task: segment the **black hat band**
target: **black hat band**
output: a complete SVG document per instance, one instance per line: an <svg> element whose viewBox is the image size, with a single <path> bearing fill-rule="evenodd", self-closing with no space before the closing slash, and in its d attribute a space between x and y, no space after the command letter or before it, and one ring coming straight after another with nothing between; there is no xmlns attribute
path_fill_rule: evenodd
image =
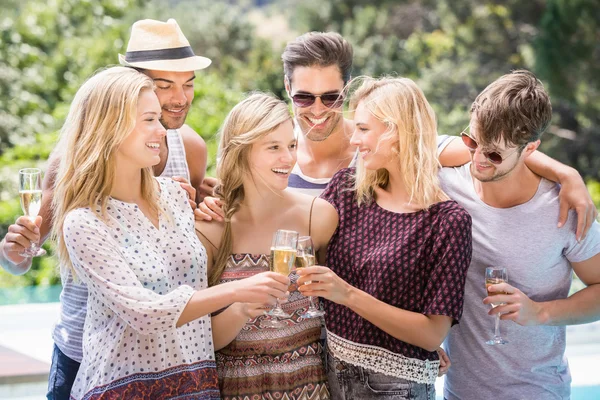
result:
<svg viewBox="0 0 600 400"><path fill-rule="evenodd" d="M155 50L133 51L128 51L125 55L125 60L130 63L137 62L141 62L161 60L171 60L187 58L196 56L190 46L185 47Z"/></svg>

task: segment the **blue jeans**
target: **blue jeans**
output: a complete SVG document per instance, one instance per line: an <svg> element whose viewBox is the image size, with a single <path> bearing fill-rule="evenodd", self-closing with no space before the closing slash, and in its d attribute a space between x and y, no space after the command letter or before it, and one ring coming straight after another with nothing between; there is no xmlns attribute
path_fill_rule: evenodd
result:
<svg viewBox="0 0 600 400"><path fill-rule="evenodd" d="M404 379L390 376L368 370L364 368L352 365L336 359L329 353L327 355L327 369L331 395L333 400L365 400L369 399L388 400L435 400L435 388L433 384L418 383Z"/></svg>
<svg viewBox="0 0 600 400"><path fill-rule="evenodd" d="M54 346L51 368L50 370L48 388L48 392L46 396L48 400L69 400L72 387L80 366L79 362L75 361L68 357L55 345Z"/></svg>

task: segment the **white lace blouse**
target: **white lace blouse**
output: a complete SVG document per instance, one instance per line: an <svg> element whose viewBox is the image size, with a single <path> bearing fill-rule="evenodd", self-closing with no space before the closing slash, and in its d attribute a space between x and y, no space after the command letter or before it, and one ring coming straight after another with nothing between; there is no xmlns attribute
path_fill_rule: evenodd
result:
<svg viewBox="0 0 600 400"><path fill-rule="evenodd" d="M198 396L211 399L219 397L210 319L207 315L176 329L176 322L194 291L207 287L206 250L195 235L193 214L188 204L187 195L176 181L157 178L161 188L160 205L167 213L159 218L159 230L152 224L135 204L109 199L108 220L102 220L88 208L80 208L69 213L64 224L64 240L77 275L87 286L89 291L87 315L84 328L82 363L72 390L71 399L91 399L103 396L114 398L134 398L139 395L145 398L169 398L179 396Z"/></svg>

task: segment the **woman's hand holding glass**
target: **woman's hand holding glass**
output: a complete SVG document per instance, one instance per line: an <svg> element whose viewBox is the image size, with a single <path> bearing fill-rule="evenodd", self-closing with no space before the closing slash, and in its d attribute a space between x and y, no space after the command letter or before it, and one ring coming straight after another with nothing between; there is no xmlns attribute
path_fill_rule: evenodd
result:
<svg viewBox="0 0 600 400"><path fill-rule="evenodd" d="M234 302L249 303L275 304L278 299L286 299L288 296L287 290L289 286L289 278L280 274L269 272L263 272L242 280L236 281L232 294Z"/></svg>
<svg viewBox="0 0 600 400"><path fill-rule="evenodd" d="M298 280L298 290L305 296L321 297L342 305L347 305L353 287L327 267L321 266L315 266L299 269L296 271L300 278Z"/></svg>
<svg viewBox="0 0 600 400"><path fill-rule="evenodd" d="M273 273L278 274L285 278L289 285L289 280L288 276L292 269L295 262L296 254L296 250L298 239L298 233L294 231L284 230L278 230L273 237L271 249L270 269ZM271 318L261 321L261 326L265 328L282 328L287 325L283 322L277 318L284 319L292 317L282 309L277 298L276 298L275 306L265 314Z"/></svg>
<svg viewBox="0 0 600 400"><path fill-rule="evenodd" d="M300 269L310 267L315 265L315 252L312 240L310 236L303 236L298 239L296 262L295 264L296 268L296 273ZM325 315L325 312L321 310L315 305L313 296L309 296L309 307L307 311L300 316L303 318L317 318ZM308 285L311 282L307 282Z"/></svg>
<svg viewBox="0 0 600 400"><path fill-rule="evenodd" d="M264 315L266 306L265 303L233 303L230 307L236 310L236 312L244 317L248 320L251 320L263 315Z"/></svg>

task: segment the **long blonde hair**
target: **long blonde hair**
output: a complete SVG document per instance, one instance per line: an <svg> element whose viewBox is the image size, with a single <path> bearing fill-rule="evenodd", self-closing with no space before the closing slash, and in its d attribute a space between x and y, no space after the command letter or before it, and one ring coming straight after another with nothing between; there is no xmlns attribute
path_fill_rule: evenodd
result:
<svg viewBox="0 0 600 400"><path fill-rule="evenodd" d="M225 216L225 227L215 259L214 266L209 273L209 286L217 285L233 248L233 240L231 228L231 218L239 208L245 194L243 185L244 177L251 174L248 156L252 145L284 123L292 120L289 110L285 102L269 94L259 93L254 93L235 106L228 115L220 132L221 137L219 147L220 157L217 167L217 177L220 183L215 189L215 194L222 199L223 209Z"/></svg>
<svg viewBox="0 0 600 400"><path fill-rule="evenodd" d="M437 126L434 112L420 88L411 79L386 77L378 79L361 76L362 84L353 94L350 103L350 109L354 111L361 102L372 115L388 127L388 134L397 136L397 144L392 149L396 156L397 165L402 174L404 184L410 196L410 203L421 209L426 209L437 202L449 199L440 188L438 173L440 166L437 155ZM359 205L363 203L369 204L373 199L375 187L385 187L389 182L388 170L383 169L375 171L365 169L362 159L357 164L355 188Z"/></svg>
<svg viewBox="0 0 600 400"><path fill-rule="evenodd" d="M100 71L85 82L76 93L64 125L61 130L60 139L57 146L62 157L58 169L52 204L54 219L53 235L58 242L58 256L64 273L67 268L75 275L63 237L63 227L66 216L72 210L83 207L88 207L101 218L105 219L108 200L114 183L116 171L116 154L119 147L134 128L136 123L138 100L142 90L154 90L153 81L145 75L131 68L118 66ZM151 167L141 170L142 178L142 195L148 202L153 212L158 212L158 198ZM99 205L101 212L97 210Z"/></svg>

